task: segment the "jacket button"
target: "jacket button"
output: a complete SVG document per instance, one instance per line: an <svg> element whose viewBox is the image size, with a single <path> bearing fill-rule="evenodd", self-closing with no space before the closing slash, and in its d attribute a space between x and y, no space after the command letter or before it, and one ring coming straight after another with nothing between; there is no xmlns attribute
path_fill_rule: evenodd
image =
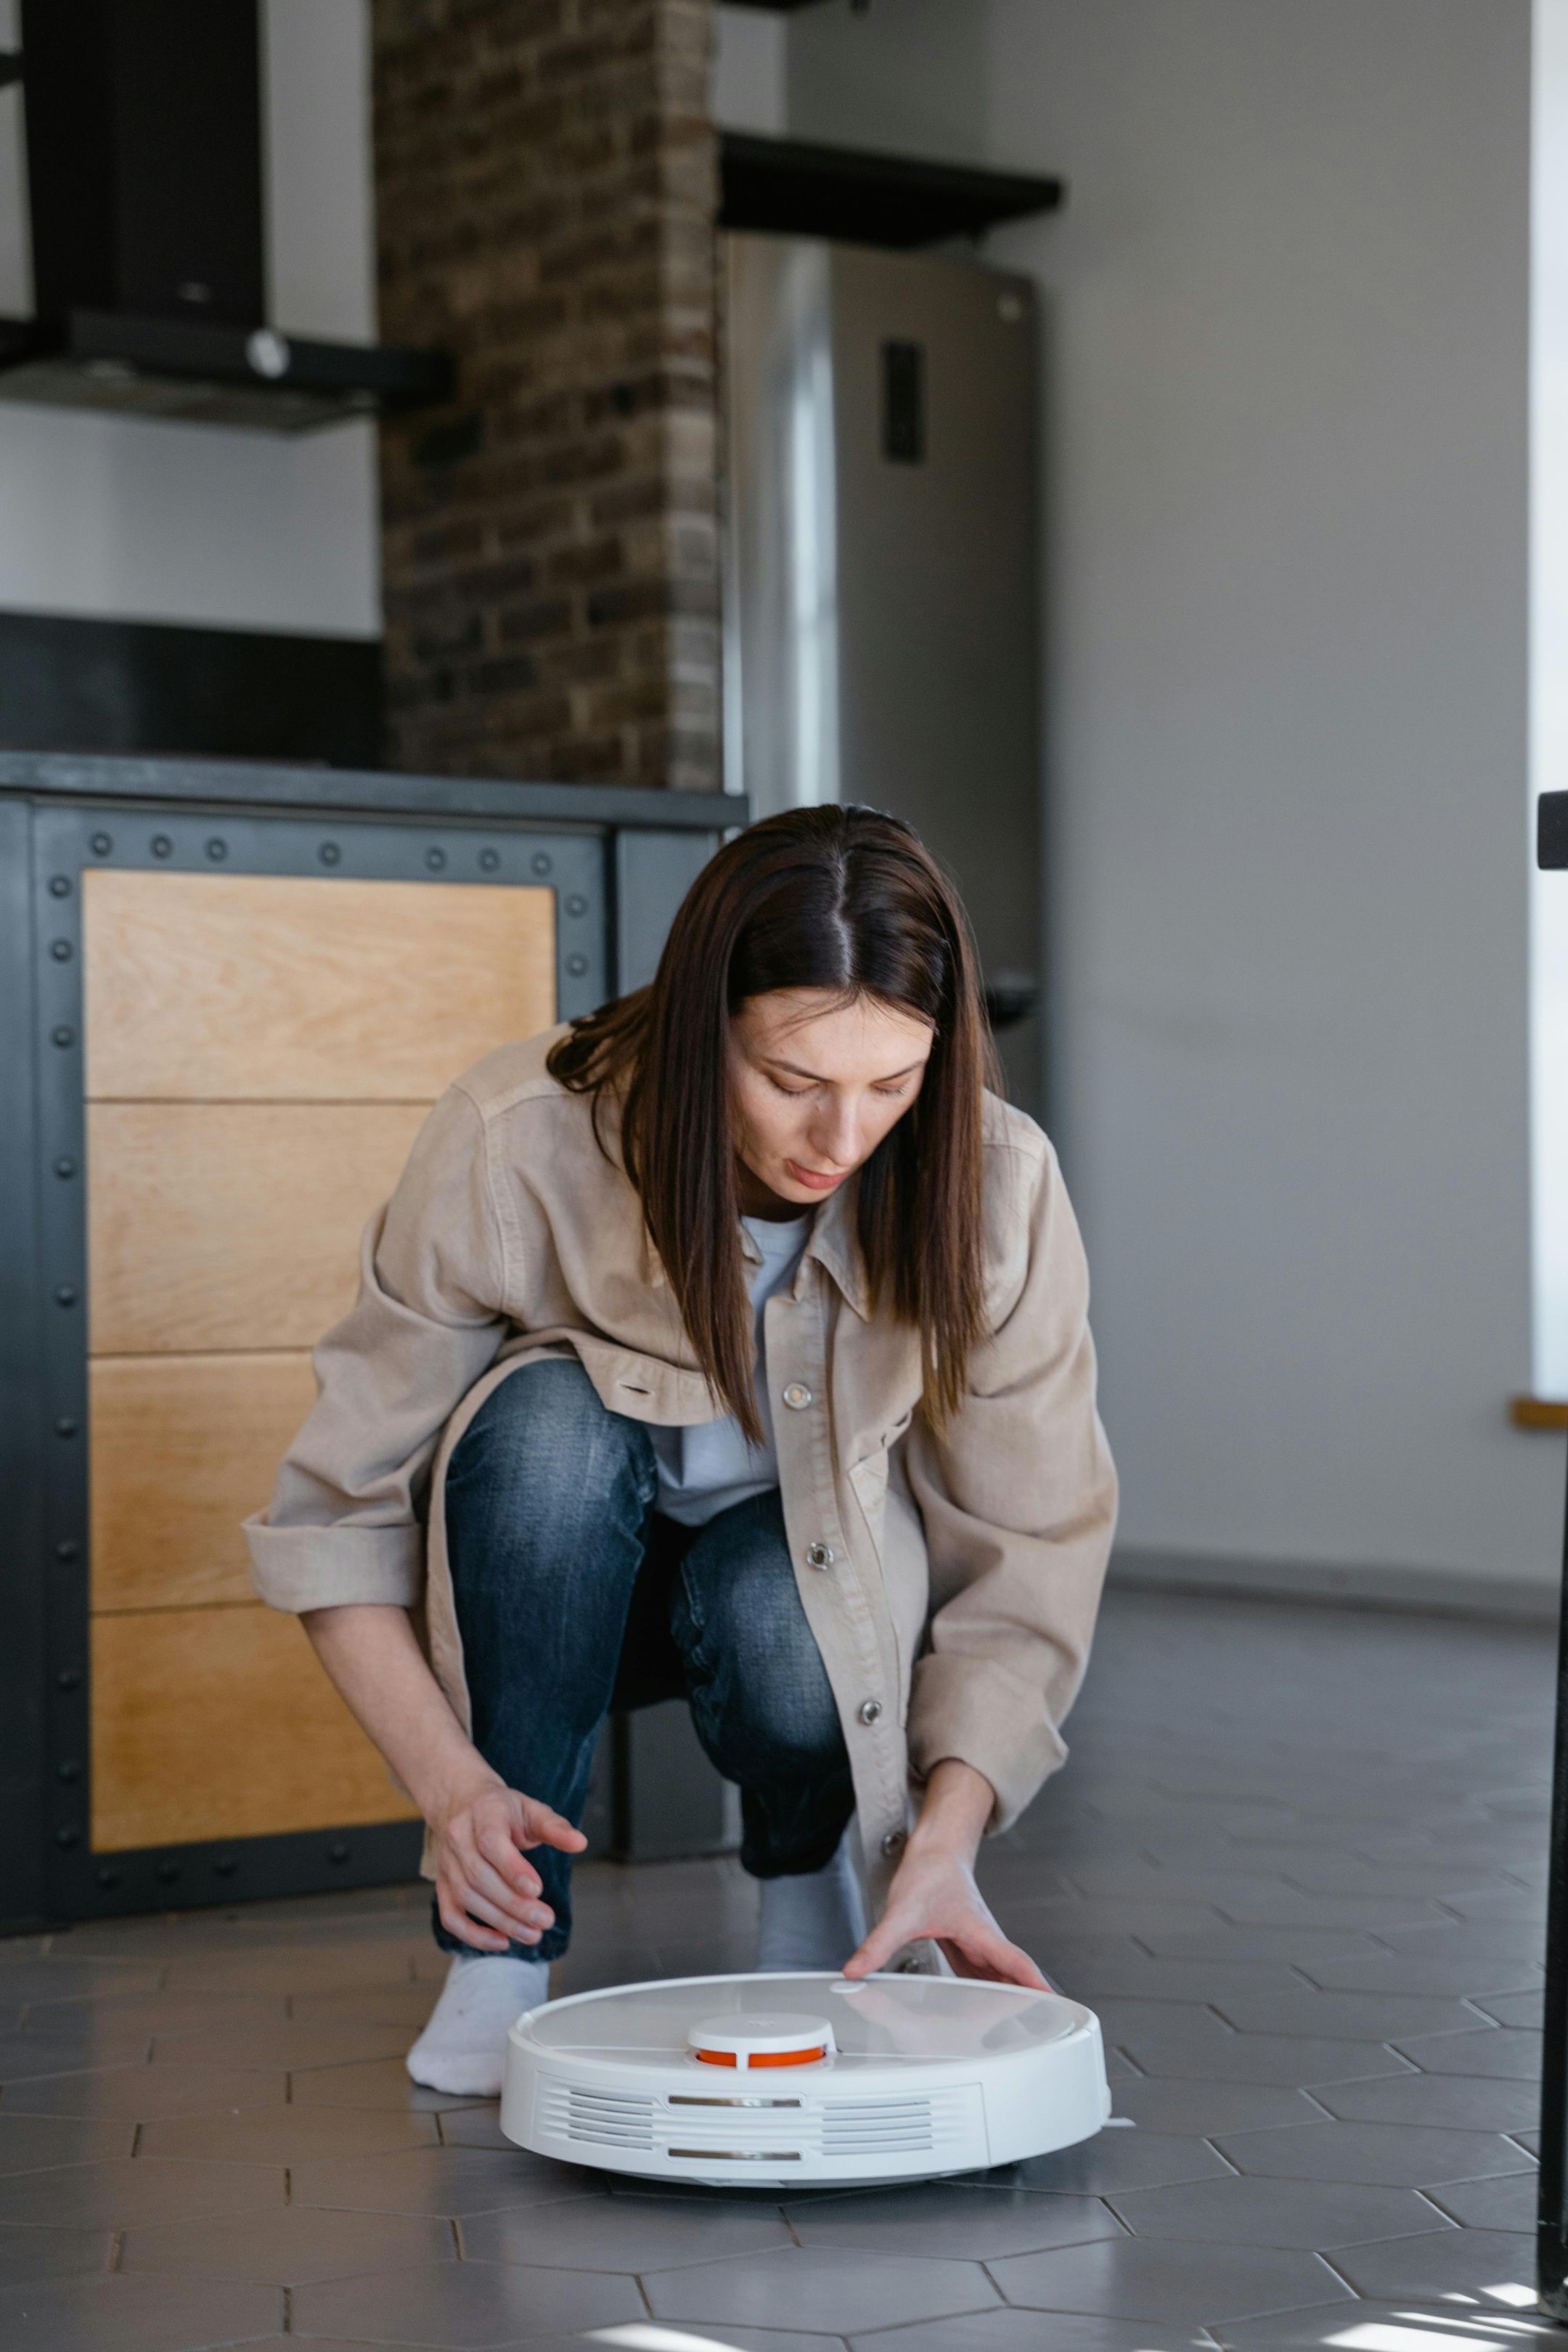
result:
<svg viewBox="0 0 1568 2352"><path fill-rule="evenodd" d="M871 1726L877 1723L881 1717L883 1711L882 1704L875 1699L866 1699L860 1706L858 1711L858 1718L863 1725Z"/></svg>
<svg viewBox="0 0 1568 2352"><path fill-rule="evenodd" d="M901 1830L888 1832L880 1841L880 1852L885 1858L891 1859L901 1852L906 1843L906 1832Z"/></svg>
<svg viewBox="0 0 1568 2352"><path fill-rule="evenodd" d="M786 1385L782 1392L785 1405L794 1410L804 1410L813 1402L813 1391L805 1384L796 1381Z"/></svg>
<svg viewBox="0 0 1568 2352"><path fill-rule="evenodd" d="M807 1565L815 1569L824 1570L833 1565L836 1556L833 1548L826 1543L818 1541L809 1545L805 1555Z"/></svg>

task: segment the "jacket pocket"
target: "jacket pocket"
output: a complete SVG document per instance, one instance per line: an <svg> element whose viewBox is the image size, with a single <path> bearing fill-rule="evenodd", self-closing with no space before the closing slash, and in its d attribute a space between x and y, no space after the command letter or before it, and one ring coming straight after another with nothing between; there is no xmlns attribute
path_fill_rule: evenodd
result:
<svg viewBox="0 0 1568 2352"><path fill-rule="evenodd" d="M848 1467L847 1475L866 1517L878 1549L881 1549L883 1516L888 1488L891 1451L907 1432L914 1414L911 1406L882 1431L875 1445Z"/></svg>
<svg viewBox="0 0 1568 2352"><path fill-rule="evenodd" d="M887 1495L889 1474L888 1454L885 1447L850 1465L847 1475L879 1551L882 1517Z"/></svg>

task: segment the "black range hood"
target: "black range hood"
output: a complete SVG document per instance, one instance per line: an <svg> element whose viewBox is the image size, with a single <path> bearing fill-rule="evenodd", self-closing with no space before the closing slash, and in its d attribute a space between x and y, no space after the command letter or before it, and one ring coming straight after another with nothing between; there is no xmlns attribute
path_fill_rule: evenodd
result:
<svg viewBox="0 0 1568 2352"><path fill-rule="evenodd" d="M443 352L297 339L270 328L266 318L258 0L22 0L20 70L26 115L36 314L32 320L0 320L0 397L287 433L450 396L452 364Z"/></svg>

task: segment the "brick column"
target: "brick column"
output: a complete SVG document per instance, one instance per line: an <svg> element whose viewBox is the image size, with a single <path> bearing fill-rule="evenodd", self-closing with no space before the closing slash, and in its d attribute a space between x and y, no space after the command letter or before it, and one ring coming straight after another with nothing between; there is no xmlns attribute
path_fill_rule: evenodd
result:
<svg viewBox="0 0 1568 2352"><path fill-rule="evenodd" d="M713 789L720 764L715 352L717 144L708 109L711 0L374 0L380 332L387 341L440 345L457 355L458 389L453 405L383 426L381 482L391 761L403 769Z"/></svg>

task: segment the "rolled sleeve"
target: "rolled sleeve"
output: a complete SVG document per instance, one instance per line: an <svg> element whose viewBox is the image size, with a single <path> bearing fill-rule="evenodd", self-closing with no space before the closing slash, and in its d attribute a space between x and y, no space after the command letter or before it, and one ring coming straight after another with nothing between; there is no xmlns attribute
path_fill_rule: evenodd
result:
<svg viewBox="0 0 1568 2352"><path fill-rule="evenodd" d="M268 1606L285 1612L368 1602L412 1608L421 1597L424 1577L423 1530L416 1525L382 1528L344 1524L325 1527L270 1525L265 1514L257 1514L245 1523L254 1591Z"/></svg>
<svg viewBox="0 0 1568 2352"><path fill-rule="evenodd" d="M315 1349L318 1400L283 1460L268 1508L245 1523L254 1591L268 1606L292 1612L368 1601L413 1606L424 1589L424 1533L420 1514L430 1466L447 1420L497 1354L506 1331L504 1253L494 1206L484 1124L473 1100L458 1087L441 1098L424 1125L390 1203L372 1220L362 1244L360 1291L354 1306Z"/></svg>
<svg viewBox="0 0 1568 2352"><path fill-rule="evenodd" d="M1008 1146L1014 1163L998 1255L1011 1265L992 1335L973 1354L964 1402L942 1434L917 1422L908 1451L909 1483L924 1521L934 1601L926 1649L914 1669L909 1726L911 1768L922 1778L947 1758L971 1763L997 1791L991 1828L1006 1828L1067 1754L1060 1729L1085 1671L1114 1528L1117 1480L1095 1404L1096 1365L1088 1323L1088 1275L1079 1234L1053 1154L1042 1139L1038 1158Z"/></svg>

